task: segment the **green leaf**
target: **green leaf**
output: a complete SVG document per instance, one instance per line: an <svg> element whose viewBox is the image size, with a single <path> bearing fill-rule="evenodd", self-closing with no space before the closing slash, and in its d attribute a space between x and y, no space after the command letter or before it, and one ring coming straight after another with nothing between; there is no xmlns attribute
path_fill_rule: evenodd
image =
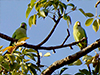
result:
<svg viewBox="0 0 100 75"><path fill-rule="evenodd" d="M1 44L0 49L2 49L3 45L2 46Z"/></svg>
<svg viewBox="0 0 100 75"><path fill-rule="evenodd" d="M17 63L21 63L24 58L21 56L17 56L16 59Z"/></svg>
<svg viewBox="0 0 100 75"><path fill-rule="evenodd" d="M71 18L70 16L66 16L68 17L67 22L68 28L71 23L72 25Z"/></svg>
<svg viewBox="0 0 100 75"><path fill-rule="evenodd" d="M36 25L37 16L38 15L34 14L33 19L33 25Z"/></svg>
<svg viewBox="0 0 100 75"><path fill-rule="evenodd" d="M46 15L44 11L43 10L39 12L40 14L41 15L39 16L46 17Z"/></svg>
<svg viewBox="0 0 100 75"><path fill-rule="evenodd" d="M86 16L85 11L84 13L83 9L80 8L79 11L85 16Z"/></svg>
<svg viewBox="0 0 100 75"><path fill-rule="evenodd" d="M92 59L87 60L85 64L88 65L92 63L93 62L93 58L95 57L90 58Z"/></svg>
<svg viewBox="0 0 100 75"><path fill-rule="evenodd" d="M33 16L30 17L28 22L30 27L32 26L33 22Z"/></svg>
<svg viewBox="0 0 100 75"><path fill-rule="evenodd" d="M86 13L85 12L86 16L91 17L95 16L91 13Z"/></svg>
<svg viewBox="0 0 100 75"><path fill-rule="evenodd" d="M35 68L36 69L40 71L41 71L39 67L31 63L27 63L27 65L31 70L32 71L33 69L33 72Z"/></svg>
<svg viewBox="0 0 100 75"><path fill-rule="evenodd" d="M100 27L100 19L97 19L98 24Z"/></svg>
<svg viewBox="0 0 100 75"><path fill-rule="evenodd" d="M42 52L41 52L39 54L42 58Z"/></svg>
<svg viewBox="0 0 100 75"><path fill-rule="evenodd" d="M25 55L35 61L36 61L34 57L35 56L37 56L35 54L31 53L26 53Z"/></svg>
<svg viewBox="0 0 100 75"><path fill-rule="evenodd" d="M21 64L22 72L26 74L27 74L28 70L28 68L25 63L23 63Z"/></svg>
<svg viewBox="0 0 100 75"><path fill-rule="evenodd" d="M77 73L74 75L85 75L82 73Z"/></svg>
<svg viewBox="0 0 100 75"><path fill-rule="evenodd" d="M69 16L65 14L64 13L63 19L68 21L67 22L68 28L70 24L72 24L70 16Z"/></svg>
<svg viewBox="0 0 100 75"><path fill-rule="evenodd" d="M67 14L64 14L63 17L64 20L67 20L68 19Z"/></svg>
<svg viewBox="0 0 100 75"><path fill-rule="evenodd" d="M59 8L61 12L62 15L64 10L62 5L60 4L59 3Z"/></svg>
<svg viewBox="0 0 100 75"><path fill-rule="evenodd" d="M25 52L32 52L37 53L37 51L33 49L29 48L31 49L26 49Z"/></svg>
<svg viewBox="0 0 100 75"><path fill-rule="evenodd" d="M89 55L84 55L86 56L83 56L82 60L85 61L89 60L93 57Z"/></svg>
<svg viewBox="0 0 100 75"><path fill-rule="evenodd" d="M13 55L7 55L7 57L11 62L12 65L15 60L15 56Z"/></svg>
<svg viewBox="0 0 100 75"><path fill-rule="evenodd" d="M79 59L75 61L74 60L73 65L77 65L78 66L82 64L81 60Z"/></svg>
<svg viewBox="0 0 100 75"><path fill-rule="evenodd" d="M99 16L100 18L100 15Z"/></svg>
<svg viewBox="0 0 100 75"><path fill-rule="evenodd" d="M31 4L30 2L31 6L37 1L35 0L31 0Z"/></svg>
<svg viewBox="0 0 100 75"><path fill-rule="evenodd" d="M97 21L96 19L93 23L92 27L96 33L99 29L99 26L97 22Z"/></svg>
<svg viewBox="0 0 100 75"><path fill-rule="evenodd" d="M73 7L75 8L70 9L74 11L74 9L75 11L77 7Z"/></svg>
<svg viewBox="0 0 100 75"><path fill-rule="evenodd" d="M74 9L75 5L71 3L70 3L66 5L68 6L72 6Z"/></svg>
<svg viewBox="0 0 100 75"><path fill-rule="evenodd" d="M59 4L59 0L52 0L53 3L52 4L55 10L57 10Z"/></svg>
<svg viewBox="0 0 100 75"><path fill-rule="evenodd" d="M69 68L65 67L61 69L60 74L60 75L67 69Z"/></svg>
<svg viewBox="0 0 100 75"><path fill-rule="evenodd" d="M4 59L4 57L0 55L0 64Z"/></svg>
<svg viewBox="0 0 100 75"><path fill-rule="evenodd" d="M49 11L50 10L46 9L41 10L44 11L46 16L47 16Z"/></svg>
<svg viewBox="0 0 100 75"><path fill-rule="evenodd" d="M65 9L67 8L67 5L61 2L60 1L60 5Z"/></svg>
<svg viewBox="0 0 100 75"><path fill-rule="evenodd" d="M31 75L37 75L37 73L35 69L31 67L29 67L29 69L31 73Z"/></svg>
<svg viewBox="0 0 100 75"><path fill-rule="evenodd" d="M85 24L86 26L90 26L92 23L94 18L90 18L86 20Z"/></svg>
<svg viewBox="0 0 100 75"><path fill-rule="evenodd" d="M6 61L5 61L1 63L2 67L3 67L7 70L9 71L10 69L10 65L9 67L10 63Z"/></svg>
<svg viewBox="0 0 100 75"><path fill-rule="evenodd" d="M47 7L52 5L52 1L48 1L44 6L46 9Z"/></svg>
<svg viewBox="0 0 100 75"><path fill-rule="evenodd" d="M10 64L10 67L13 72L14 68L15 70L19 70L21 66L20 64L16 62L15 64L15 62L12 64Z"/></svg>
<svg viewBox="0 0 100 75"><path fill-rule="evenodd" d="M51 55L48 51L46 54L43 55L46 57L47 57Z"/></svg>
<svg viewBox="0 0 100 75"><path fill-rule="evenodd" d="M99 73L100 75L100 61L99 58L95 67L95 71L94 69L95 74Z"/></svg>
<svg viewBox="0 0 100 75"><path fill-rule="evenodd" d="M91 75L89 71L85 69L81 70L79 70L80 72L87 75Z"/></svg>
<svg viewBox="0 0 100 75"><path fill-rule="evenodd" d="M31 5L32 4L28 4L28 7L26 11L26 19L27 19L31 11L35 4Z"/></svg>
<svg viewBox="0 0 100 75"><path fill-rule="evenodd" d="M38 12L40 9L41 5L39 1L36 3L35 4L35 8Z"/></svg>

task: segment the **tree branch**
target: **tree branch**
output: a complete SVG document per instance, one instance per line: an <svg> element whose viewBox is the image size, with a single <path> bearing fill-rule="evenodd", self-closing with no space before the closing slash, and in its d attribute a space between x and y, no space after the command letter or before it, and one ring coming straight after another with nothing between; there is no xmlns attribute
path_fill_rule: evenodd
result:
<svg viewBox="0 0 100 75"><path fill-rule="evenodd" d="M10 37L2 33L0 33L0 37L9 41L13 42L18 41L18 40Z"/></svg>
<svg viewBox="0 0 100 75"><path fill-rule="evenodd" d="M37 45L39 46L43 45L50 37L53 33L55 29L60 21L60 20L62 17L61 15L56 22L53 28L47 37L39 44Z"/></svg>
<svg viewBox="0 0 100 75"><path fill-rule="evenodd" d="M67 29L68 36L67 34L67 36L63 42L62 45L64 45L64 44L69 37L70 35L69 29Z"/></svg>
<svg viewBox="0 0 100 75"><path fill-rule="evenodd" d="M70 43L71 44L62 45L54 46L46 47L35 45L28 44L26 43L21 46L23 46L29 48L37 49L42 50L52 50L62 48L69 47L77 44L81 42L82 42L88 38L84 38L79 41ZM1 33L0 32L0 37L9 41L13 41L11 42L17 41L17 39L12 38L8 36Z"/></svg>
<svg viewBox="0 0 100 75"><path fill-rule="evenodd" d="M57 61L50 65L41 75L50 75L57 69L65 65L67 65L74 62L75 61L81 57L92 51L94 49L100 47L100 39L98 40L87 47L86 47L80 51L76 53L65 58Z"/></svg>
<svg viewBox="0 0 100 75"><path fill-rule="evenodd" d="M78 44L80 42L84 42L82 41L86 40L86 38L85 38L81 39L81 40L77 42L73 42L69 44L63 45L64 46L60 45L56 46L45 47L41 46L41 47L37 45L31 45L26 43L22 46L29 48L37 49L42 50L50 50L62 48L68 47Z"/></svg>

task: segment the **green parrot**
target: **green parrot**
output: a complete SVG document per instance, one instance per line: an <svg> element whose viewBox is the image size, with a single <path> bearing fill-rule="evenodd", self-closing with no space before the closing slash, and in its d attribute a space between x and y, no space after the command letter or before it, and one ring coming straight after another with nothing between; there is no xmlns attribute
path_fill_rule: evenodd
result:
<svg viewBox="0 0 100 75"><path fill-rule="evenodd" d="M78 41L82 39L83 37L87 38L87 36L85 31L81 26L81 24L78 20L74 25L73 30L73 34L75 41ZM78 47L79 46L81 50L87 46L87 39L83 41L84 42L78 43Z"/></svg>
<svg viewBox="0 0 100 75"><path fill-rule="evenodd" d="M18 39L18 40L24 37L27 37L26 30L27 30L27 26L26 23L22 22L19 28L13 33L12 38ZM11 42L10 45L11 46L14 42Z"/></svg>
<svg viewBox="0 0 100 75"><path fill-rule="evenodd" d="M18 40L24 37L27 37L26 30L27 30L27 26L26 23L22 22L19 28L13 33L12 38L18 39ZM14 43L15 42L11 42L9 46L12 46ZM8 50L4 55L7 54L9 54Z"/></svg>

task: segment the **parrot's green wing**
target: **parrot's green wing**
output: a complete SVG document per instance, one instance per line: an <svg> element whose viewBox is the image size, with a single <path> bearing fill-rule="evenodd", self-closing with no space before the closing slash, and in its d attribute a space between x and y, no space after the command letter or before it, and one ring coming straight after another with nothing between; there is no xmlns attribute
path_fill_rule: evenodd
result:
<svg viewBox="0 0 100 75"><path fill-rule="evenodd" d="M73 29L73 34L75 41L79 41L80 40L84 37L86 38L87 36L85 31L81 26L79 21L77 21L74 26ZM84 41L78 44L78 46L82 49L86 47L87 45L87 40Z"/></svg>
<svg viewBox="0 0 100 75"><path fill-rule="evenodd" d="M19 28L13 33L12 38L18 39L18 40L24 37L27 37L26 32L26 30L22 28ZM14 43L12 42L9 44L12 45Z"/></svg>

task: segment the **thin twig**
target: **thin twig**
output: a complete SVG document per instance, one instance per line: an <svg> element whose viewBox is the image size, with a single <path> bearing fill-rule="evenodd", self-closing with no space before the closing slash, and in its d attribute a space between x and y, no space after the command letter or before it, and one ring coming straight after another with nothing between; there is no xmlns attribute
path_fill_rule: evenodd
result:
<svg viewBox="0 0 100 75"><path fill-rule="evenodd" d="M53 49L53 52L56 53L55 49Z"/></svg>
<svg viewBox="0 0 100 75"><path fill-rule="evenodd" d="M87 66L90 73L91 73L91 70L89 64Z"/></svg>
<svg viewBox="0 0 100 75"><path fill-rule="evenodd" d="M70 35L69 29L67 29L68 36L67 34L67 36L61 45L65 45L64 44L69 37Z"/></svg>
<svg viewBox="0 0 100 75"><path fill-rule="evenodd" d="M50 17L56 24L56 20L54 16L53 15L53 19L52 17L48 15L49 19Z"/></svg>
<svg viewBox="0 0 100 75"><path fill-rule="evenodd" d="M40 65L40 57L38 49L36 49L38 58L37 64L39 68Z"/></svg>

